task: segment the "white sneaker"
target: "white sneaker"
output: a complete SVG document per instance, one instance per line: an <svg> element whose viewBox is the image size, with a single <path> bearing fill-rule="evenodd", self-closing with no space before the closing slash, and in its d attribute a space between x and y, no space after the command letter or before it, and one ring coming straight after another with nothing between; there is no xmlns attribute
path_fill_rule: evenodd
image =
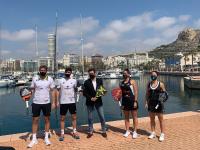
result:
<svg viewBox="0 0 200 150"><path fill-rule="evenodd" d="M130 134L130 131L126 131L126 132L123 136L127 138Z"/></svg>
<svg viewBox="0 0 200 150"><path fill-rule="evenodd" d="M137 132L135 131L134 130L132 137L134 139L136 139L138 136Z"/></svg>
<svg viewBox="0 0 200 150"><path fill-rule="evenodd" d="M51 143L48 138L45 138L45 143L47 146L51 145Z"/></svg>
<svg viewBox="0 0 200 150"><path fill-rule="evenodd" d="M160 142L164 141L164 133L161 133L159 139Z"/></svg>
<svg viewBox="0 0 200 150"><path fill-rule="evenodd" d="M37 138L36 140L32 140L28 145L28 146L26 147L31 148L35 145L38 144Z"/></svg>
<svg viewBox="0 0 200 150"><path fill-rule="evenodd" d="M156 136L155 132L152 132L148 138L151 139L155 138Z"/></svg>

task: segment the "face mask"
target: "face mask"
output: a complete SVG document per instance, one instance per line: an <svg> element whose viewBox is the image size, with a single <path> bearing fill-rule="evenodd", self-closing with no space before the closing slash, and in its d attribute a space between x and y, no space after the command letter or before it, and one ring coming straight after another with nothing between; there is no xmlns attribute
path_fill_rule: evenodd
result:
<svg viewBox="0 0 200 150"><path fill-rule="evenodd" d="M65 75L68 79L70 76L70 74L66 73Z"/></svg>
<svg viewBox="0 0 200 150"><path fill-rule="evenodd" d="M40 76L45 76L46 74L46 72L40 72Z"/></svg>
<svg viewBox="0 0 200 150"><path fill-rule="evenodd" d="M90 76L90 79L94 79L95 77L96 76L92 74L88 75Z"/></svg>
<svg viewBox="0 0 200 150"><path fill-rule="evenodd" d="M151 80L154 81L157 79L157 76L153 75L151 75Z"/></svg>

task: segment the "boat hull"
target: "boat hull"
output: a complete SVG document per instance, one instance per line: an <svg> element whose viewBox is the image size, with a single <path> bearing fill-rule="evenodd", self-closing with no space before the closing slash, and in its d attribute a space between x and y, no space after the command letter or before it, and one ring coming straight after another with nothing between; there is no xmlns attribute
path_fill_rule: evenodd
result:
<svg viewBox="0 0 200 150"><path fill-rule="evenodd" d="M8 82L4 81L0 81L0 88L7 87L8 87Z"/></svg>
<svg viewBox="0 0 200 150"><path fill-rule="evenodd" d="M189 88L192 89L199 89L200 91L200 78L196 78L196 79L192 77L184 77L184 85Z"/></svg>

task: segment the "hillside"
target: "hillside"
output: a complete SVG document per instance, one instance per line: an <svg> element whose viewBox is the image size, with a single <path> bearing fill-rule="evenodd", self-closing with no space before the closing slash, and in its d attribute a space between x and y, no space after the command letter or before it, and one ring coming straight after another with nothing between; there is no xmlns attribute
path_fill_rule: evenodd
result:
<svg viewBox="0 0 200 150"><path fill-rule="evenodd" d="M166 45L162 45L156 48L152 51L149 52L150 55L155 57L156 58L162 58L167 56L171 56L175 54L176 53L180 52L187 53L191 53L191 51L200 51L200 30L189 28L179 33L178 37L175 41L171 43Z"/></svg>

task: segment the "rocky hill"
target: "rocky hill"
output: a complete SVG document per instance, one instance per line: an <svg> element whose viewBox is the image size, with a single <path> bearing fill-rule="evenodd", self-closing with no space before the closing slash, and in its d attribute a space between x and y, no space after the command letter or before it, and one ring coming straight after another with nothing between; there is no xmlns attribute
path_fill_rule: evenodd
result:
<svg viewBox="0 0 200 150"><path fill-rule="evenodd" d="M174 54L179 52L186 53L191 53L191 51L200 51L200 30L189 28L179 33L178 37L175 41L171 43L166 45L162 45L156 48L152 51L149 52L150 55L155 57L157 58L161 58L174 55Z"/></svg>

